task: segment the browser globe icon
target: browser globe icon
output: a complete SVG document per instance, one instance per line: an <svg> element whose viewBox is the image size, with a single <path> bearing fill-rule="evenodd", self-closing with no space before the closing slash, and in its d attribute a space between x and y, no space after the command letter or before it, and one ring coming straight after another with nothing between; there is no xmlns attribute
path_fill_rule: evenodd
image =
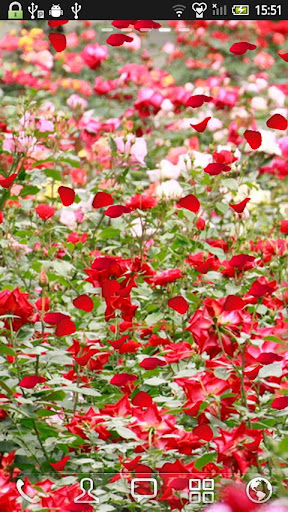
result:
<svg viewBox="0 0 288 512"><path fill-rule="evenodd" d="M273 490L271 483L267 479L263 477L256 477L251 480L247 485L246 489L246 493L249 499L254 503L261 504L267 502L271 498Z"/></svg>

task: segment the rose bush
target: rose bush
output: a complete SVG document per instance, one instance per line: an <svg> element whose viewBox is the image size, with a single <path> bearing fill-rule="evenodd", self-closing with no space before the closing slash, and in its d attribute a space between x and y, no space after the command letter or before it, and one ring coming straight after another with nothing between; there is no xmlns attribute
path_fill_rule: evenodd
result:
<svg viewBox="0 0 288 512"><path fill-rule="evenodd" d="M157 475L158 497L148 502L149 511L188 510L188 478L215 478L219 502L206 508L209 512L287 511L285 470L288 450L287 424L288 390L287 382L288 218L287 85L283 81L288 65L283 56L287 22L237 21L168 22L173 31L169 42L160 41L156 51L147 35L140 32L143 22L134 23L133 40L120 45L118 36L107 43L104 34L90 22L78 22L73 29L65 25L67 49L57 54L50 45L46 24L37 28L28 23L14 22L14 29L0 40L1 73L0 166L0 283L0 388L1 511L93 511L93 505L75 505L81 475L92 475L98 482L99 512L144 510L130 494L131 478ZM246 497L245 485L256 473L270 479L280 503L256 505ZM15 480L23 478L27 495L40 497L36 504L21 504ZM137 489L141 495L152 492L145 482Z"/></svg>

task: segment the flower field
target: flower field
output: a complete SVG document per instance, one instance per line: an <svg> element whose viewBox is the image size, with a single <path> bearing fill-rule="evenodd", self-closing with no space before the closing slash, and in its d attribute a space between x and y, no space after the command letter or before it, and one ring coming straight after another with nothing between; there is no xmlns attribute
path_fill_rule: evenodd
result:
<svg viewBox="0 0 288 512"><path fill-rule="evenodd" d="M53 29L67 49L58 52L47 22L17 22L0 40L0 479L0 512L154 512L202 510L209 512L287 512L288 303L288 157L287 112L288 22L248 21L150 22L151 33L142 32L143 24L129 21L133 30L124 39L118 19L109 38L96 22L68 23ZM215 504L189 504L189 479L215 479ZM256 476L265 476L274 487L271 501L257 505L246 496L246 483ZM137 500L131 493L131 479L156 478L158 495ZM75 502L83 476L95 479L98 504ZM23 479L25 493L34 499L32 504L20 498L16 485L17 479ZM151 483L140 481L137 486L138 497L151 495ZM172 29L168 36L158 30L160 26Z"/></svg>

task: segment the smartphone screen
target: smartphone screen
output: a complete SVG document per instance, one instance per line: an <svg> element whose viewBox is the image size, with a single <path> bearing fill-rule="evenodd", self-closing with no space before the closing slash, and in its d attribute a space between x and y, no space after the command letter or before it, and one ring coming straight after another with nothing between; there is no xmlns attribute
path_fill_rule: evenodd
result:
<svg viewBox="0 0 288 512"><path fill-rule="evenodd" d="M13 2L2 7L0 26L0 504L0 512L288 512L287 466L288 344L288 141L287 128L288 14L286 4L187 3L163 5L125 5L43 4ZM146 17L154 20L118 20L122 17Z"/></svg>

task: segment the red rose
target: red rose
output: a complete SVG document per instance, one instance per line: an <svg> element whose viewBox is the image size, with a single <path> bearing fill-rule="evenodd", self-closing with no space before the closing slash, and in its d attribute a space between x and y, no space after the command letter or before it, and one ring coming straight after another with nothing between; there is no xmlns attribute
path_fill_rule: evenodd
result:
<svg viewBox="0 0 288 512"><path fill-rule="evenodd" d="M138 194L134 195L136 196L131 197L127 203L124 205L132 210L138 209L145 210L146 210L150 209L157 205L157 200L154 198L150 196L143 194L144 195Z"/></svg>
<svg viewBox="0 0 288 512"><path fill-rule="evenodd" d="M54 207L46 204L44 203L40 203L35 209L37 214L40 218L44 220L48 220L50 218L54 215L56 211Z"/></svg>
<svg viewBox="0 0 288 512"><path fill-rule="evenodd" d="M280 232L284 234L288 234L288 220L282 220L280 224Z"/></svg>
<svg viewBox="0 0 288 512"><path fill-rule="evenodd" d="M23 293L17 288L13 291L5 289L0 294L0 315L15 315L15 318L11 318L13 330L17 331L25 324L29 322L34 309L27 299L29 295L28 293ZM10 327L10 320L6 319L5 322L5 326L8 330Z"/></svg>
<svg viewBox="0 0 288 512"><path fill-rule="evenodd" d="M205 220L201 217L199 217L196 222L196 228L200 230L204 230L206 225L206 224Z"/></svg>
<svg viewBox="0 0 288 512"><path fill-rule="evenodd" d="M166 270L162 272L154 277L152 279L153 286L160 285L160 286L164 286L169 283L173 282L178 279L182 278L182 273L180 269L169 269L171 270Z"/></svg>

